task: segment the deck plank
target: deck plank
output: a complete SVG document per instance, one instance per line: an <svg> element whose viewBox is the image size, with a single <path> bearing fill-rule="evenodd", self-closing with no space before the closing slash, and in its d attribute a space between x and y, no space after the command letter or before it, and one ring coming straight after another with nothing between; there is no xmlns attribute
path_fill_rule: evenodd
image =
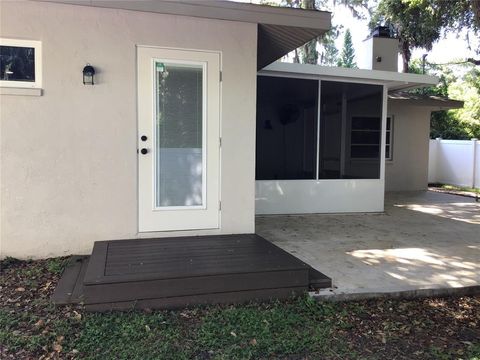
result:
<svg viewBox="0 0 480 360"><path fill-rule="evenodd" d="M305 290L303 287L294 287L290 288L270 289L267 290L263 289L259 290L227 292L214 294L206 294L190 296L185 296L150 299L143 299L132 301L88 304L85 307L87 311L107 312L110 311L127 311L139 309L160 309L165 310L182 308L202 305L242 303L253 301L268 301L276 299L285 299L304 294Z"/></svg>
<svg viewBox="0 0 480 360"><path fill-rule="evenodd" d="M95 264L95 270L89 268L85 278L85 284L109 283L142 280L163 279L189 277L209 276L233 273L249 273L287 270L304 269L309 267L290 254L277 247L266 240L254 234L245 235L189 237L150 239L139 239L138 245L135 249L136 240L125 240L96 243L92 255L91 263Z"/></svg>
<svg viewBox="0 0 480 360"><path fill-rule="evenodd" d="M65 274L71 280L76 277L76 283L63 284L59 289L66 293L58 295L62 303L76 303L83 302L90 310L125 309L136 307L169 308L203 304L240 302L259 299L282 298L307 291L311 287L327 287L332 285L330 279L292 255L259 236L254 234L146 239L118 240L96 242L89 260L84 260L81 268L75 268L75 274Z"/></svg>
<svg viewBox="0 0 480 360"><path fill-rule="evenodd" d="M75 255L70 258L54 291L51 298L52 302L56 304L67 304L75 302L76 297L78 292L75 292L75 288L77 283L82 282L78 279L84 276L85 264L86 256Z"/></svg>
<svg viewBox="0 0 480 360"><path fill-rule="evenodd" d="M144 299L212 294L225 292L244 291L290 287L299 287L308 288L308 270L296 270L294 271L287 271L260 273L225 274L221 275L200 277L190 277L144 281L140 280L132 282L121 282L106 284L93 285L85 287L85 298L86 302L90 303L124 301L135 299Z"/></svg>

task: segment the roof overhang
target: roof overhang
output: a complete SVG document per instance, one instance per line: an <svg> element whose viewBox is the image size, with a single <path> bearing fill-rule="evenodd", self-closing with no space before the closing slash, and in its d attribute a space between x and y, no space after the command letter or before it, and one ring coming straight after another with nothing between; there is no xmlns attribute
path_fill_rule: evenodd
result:
<svg viewBox="0 0 480 360"><path fill-rule="evenodd" d="M186 16L253 23L258 24L258 36L257 69L262 68L316 37L320 36L331 28L331 13L323 11L310 10L243 3L239 3L231 1L207 0L200 1L196 0L124 0L120 1L104 0L37 0L64 4L99 7Z"/></svg>
<svg viewBox="0 0 480 360"><path fill-rule="evenodd" d="M356 69L315 65L306 64L288 63L275 62L259 72L260 75L273 75L297 77L302 77L321 78L327 80L336 80L372 83L386 85L389 91L403 90L436 85L439 80L436 76L402 73L376 70Z"/></svg>
<svg viewBox="0 0 480 360"><path fill-rule="evenodd" d="M463 108L464 103L463 101L453 100L445 97L428 95L407 93L408 92L393 92L388 95L389 101L398 102L405 105L412 106L426 107L431 109L434 111L443 110Z"/></svg>

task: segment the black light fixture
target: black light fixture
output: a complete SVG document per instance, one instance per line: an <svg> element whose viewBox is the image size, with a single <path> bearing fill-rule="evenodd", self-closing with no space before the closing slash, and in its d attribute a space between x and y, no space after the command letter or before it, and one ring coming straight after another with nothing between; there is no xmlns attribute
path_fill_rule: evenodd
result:
<svg viewBox="0 0 480 360"><path fill-rule="evenodd" d="M83 69L83 84L86 85L94 85L94 81L95 69L91 65L87 63L87 64Z"/></svg>

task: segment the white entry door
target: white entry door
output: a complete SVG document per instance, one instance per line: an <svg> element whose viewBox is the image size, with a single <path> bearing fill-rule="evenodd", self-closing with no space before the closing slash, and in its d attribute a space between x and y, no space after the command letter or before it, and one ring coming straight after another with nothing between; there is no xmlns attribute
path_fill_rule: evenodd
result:
<svg viewBox="0 0 480 360"><path fill-rule="evenodd" d="M219 180L220 140L219 136L220 98L220 53L210 52L144 47L138 47L138 140L139 186L139 232L203 229L219 228Z"/></svg>

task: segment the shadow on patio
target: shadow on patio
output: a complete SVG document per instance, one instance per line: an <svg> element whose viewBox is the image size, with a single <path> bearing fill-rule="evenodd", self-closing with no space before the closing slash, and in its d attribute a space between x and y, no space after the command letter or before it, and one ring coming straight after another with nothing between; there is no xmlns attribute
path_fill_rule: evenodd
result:
<svg viewBox="0 0 480 360"><path fill-rule="evenodd" d="M437 253L430 250L419 248L405 248L401 249L371 250L358 250L346 253L352 256L359 259L365 264L380 267L385 267L385 273L394 278L410 284L424 287L430 284L442 284L447 287L460 287L477 285L478 281L478 274L480 271L480 264L468 261L458 256L450 256Z"/></svg>
<svg viewBox="0 0 480 360"><path fill-rule="evenodd" d="M332 278L335 286L329 294L348 294L393 293L405 291L416 291L424 289L449 289L467 287L480 285L480 204L471 199L452 195L429 192L413 192L411 193L389 193L386 197L385 213L377 214L323 215L314 214L295 216L265 216L257 218L257 233L298 257Z"/></svg>

